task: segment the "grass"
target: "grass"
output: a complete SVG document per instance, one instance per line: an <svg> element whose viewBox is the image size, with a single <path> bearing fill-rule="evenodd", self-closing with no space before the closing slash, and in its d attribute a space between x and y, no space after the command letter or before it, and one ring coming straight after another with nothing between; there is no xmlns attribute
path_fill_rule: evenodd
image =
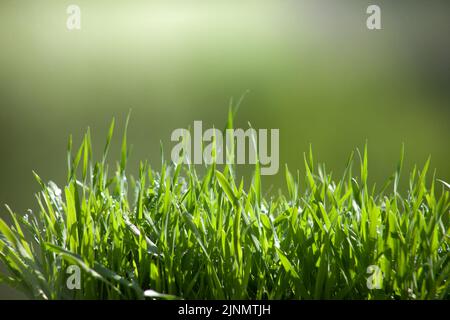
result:
<svg viewBox="0 0 450 320"><path fill-rule="evenodd" d="M126 169L128 154L126 132L123 138L120 160L111 176L108 169L107 156L114 129L113 120L101 160L93 162L90 133L86 134L79 150L73 153L71 138L68 144L68 168L67 183L61 190L52 182L47 183L34 174L42 189L37 196L38 210L23 216L9 209L11 225L0 219L0 262L7 271L0 275L0 280L36 299L164 299L181 298L204 299L449 299L450 262L449 257L449 185L433 177L427 182L428 161L421 170L415 169L410 172L408 190L402 194L398 188L403 159L403 155L394 173L382 189L368 186L368 162L367 147L360 156L358 176L353 174L353 153L341 178L334 181L323 165L315 165L311 151L304 157L305 177L290 174L287 165L284 172L288 193L270 197L263 195L259 165L256 165L252 181L248 189L236 178L233 166L227 165L220 170L213 163L200 178L194 167L163 162L161 171L155 173L146 162L140 163L139 176L135 179L127 177ZM69 275L66 271L71 264L81 268L81 290L69 290L66 284ZM370 279L380 280L380 287L369 289ZM380 278L372 278L373 267L381 270ZM227 124L232 127L232 116Z"/></svg>

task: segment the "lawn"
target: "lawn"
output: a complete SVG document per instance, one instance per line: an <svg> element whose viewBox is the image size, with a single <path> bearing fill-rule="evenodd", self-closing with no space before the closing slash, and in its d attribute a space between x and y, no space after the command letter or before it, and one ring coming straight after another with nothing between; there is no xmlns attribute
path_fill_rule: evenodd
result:
<svg viewBox="0 0 450 320"><path fill-rule="evenodd" d="M161 169L155 172L145 160L140 165L138 177L134 178L127 174L128 144L125 132L119 161L111 169L107 156L114 129L114 120L108 133L102 159L95 161L92 156L91 138L88 131L79 149L74 151L70 138L67 149L68 161L67 183L63 186L44 181L35 173L40 188L35 209L24 215L7 208L10 213L9 223L0 219L0 262L7 272L0 274L0 280L17 289L34 299L360 299L449 299L450 254L449 185L428 172L430 161L410 172L402 173L403 151L392 175L383 186L372 186L368 181L368 148L350 155L346 169L338 176L327 172L324 165L315 163L311 149L304 157L305 174L291 173L286 165L284 169L287 193L265 194L259 163L255 165L252 181L246 184L238 178L233 165L209 165L201 175L194 166L162 162ZM73 267L81 269L80 289L70 286ZM399 188L400 175L410 183L406 191Z"/></svg>

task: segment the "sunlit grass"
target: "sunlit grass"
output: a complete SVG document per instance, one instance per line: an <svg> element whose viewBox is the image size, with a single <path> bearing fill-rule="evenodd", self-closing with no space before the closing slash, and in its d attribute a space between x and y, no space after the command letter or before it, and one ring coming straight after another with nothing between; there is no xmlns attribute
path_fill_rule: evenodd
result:
<svg viewBox="0 0 450 320"><path fill-rule="evenodd" d="M7 270L0 280L36 299L133 299L160 298L239 299L449 299L449 258L449 184L427 175L429 160L422 169L414 169L409 175L409 189L402 194L398 188L403 159L403 153L394 173L382 189L368 185L368 161L367 148L359 156L359 168L353 170L353 153L341 177L332 177L322 165L316 165L311 151L304 157L305 177L294 175L286 167L284 172L288 193L271 196L264 195L258 164L249 188L236 178L233 166L209 166L201 178L192 166L162 163L160 172L154 172L146 162L142 162L137 179L128 177L126 171L128 152L126 134L123 140L120 160L112 174L106 161L114 127L113 121L101 160L95 163L92 158L91 138L88 131L77 153L73 152L71 139L68 145L68 173L66 185L61 188L36 176L41 188L37 198L38 209L25 215L15 213L9 209L12 226L0 219L0 260ZM82 269L81 290L69 290L66 285L68 265L77 265ZM368 266L378 266L383 275L380 289L368 289Z"/></svg>

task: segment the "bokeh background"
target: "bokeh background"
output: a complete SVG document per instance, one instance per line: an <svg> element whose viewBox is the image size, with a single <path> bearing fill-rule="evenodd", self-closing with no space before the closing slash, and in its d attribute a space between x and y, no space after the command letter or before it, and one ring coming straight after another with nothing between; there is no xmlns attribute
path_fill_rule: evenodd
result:
<svg viewBox="0 0 450 320"><path fill-rule="evenodd" d="M238 1L116 1L96 0L47 1L1 0L0 9L0 202L9 204L15 211L24 212L27 208L36 209L33 194L39 190L30 171L35 170L45 180L63 184L66 172L66 145L69 134L73 134L75 143L79 143L86 128L90 126L95 148L101 152L111 118L116 117L117 133L121 132L128 110L133 109L128 138L133 145L130 166L131 173L135 172L139 159L148 159L156 170L160 164L160 140L165 145L166 158L170 156L170 133L176 128L192 126L194 120L204 120L204 128L224 125L230 98L238 99L244 92L249 91L239 111L236 126L246 128L249 120L254 128L280 128L280 174L263 179L264 190L284 188L282 168L286 162L292 170L302 169L302 156L311 142L317 159L339 176L351 151L369 141L369 175L372 182L380 184L393 172L403 143L406 150L406 171L414 164L423 165L430 154L438 178L449 181L450 58L450 3L446 1ZM379 4L382 11L382 31L369 31L366 27L366 9L369 4ZM81 7L81 31L66 30L66 8L71 3ZM116 134L110 160L118 159L120 137ZM0 298L22 297L0 285ZM241 173L248 176L248 168L242 168ZM2 206L0 217L6 213Z"/></svg>

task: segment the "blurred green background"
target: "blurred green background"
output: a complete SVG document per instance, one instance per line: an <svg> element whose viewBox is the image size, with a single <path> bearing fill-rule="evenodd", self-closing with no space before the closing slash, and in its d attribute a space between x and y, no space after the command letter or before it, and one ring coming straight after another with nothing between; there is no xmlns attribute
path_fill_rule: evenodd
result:
<svg viewBox="0 0 450 320"><path fill-rule="evenodd" d="M204 128L224 126L230 97L237 99L249 89L238 115L236 126L246 128L249 120L254 128L280 128L280 174L263 179L264 187L284 188L282 168L286 162L292 170L302 167L302 155L312 143L316 158L339 176L351 151L369 141L369 174L371 181L380 184L393 172L403 143L406 149L406 171L415 163L422 165L430 153L439 178L450 181L449 153L450 85L449 1L441 1L208 1L49 1L1 0L0 5L0 203L7 203L16 211L35 209L34 194L39 189L30 171L35 170L45 181L52 180L61 185L65 178L67 137L71 134L78 143L87 127L91 128L95 148L101 152L111 117L115 116L118 124L116 133L121 132L128 110L133 109L128 138L133 145L130 163L130 173L136 172L139 159L148 159L156 170L160 163L159 142L164 142L166 158L170 156L170 134L176 128L192 126L194 120L204 120ZM366 28L366 9L369 4L379 4L382 11L382 30L370 31ZM70 3L81 7L81 31L66 30L66 9ZM118 159L120 138L116 135L110 157L112 161ZM0 285L0 298L13 298L18 296ZM249 175L244 167L240 173Z"/></svg>

